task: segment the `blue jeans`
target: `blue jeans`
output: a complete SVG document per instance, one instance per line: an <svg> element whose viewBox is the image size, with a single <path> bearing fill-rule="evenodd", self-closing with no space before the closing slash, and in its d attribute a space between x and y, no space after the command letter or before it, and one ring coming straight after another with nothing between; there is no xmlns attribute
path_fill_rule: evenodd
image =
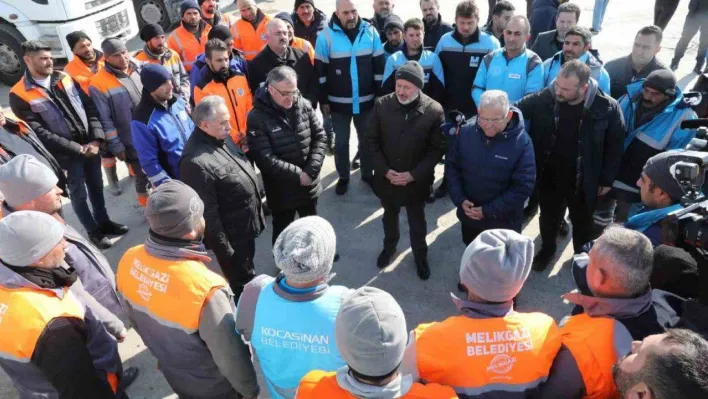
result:
<svg viewBox="0 0 708 399"><path fill-rule="evenodd" d="M79 155L67 168L66 166L69 196L73 209L84 228L88 233L97 232L99 224L101 224L109 222L109 217L106 210L103 192L103 184L101 168L101 160L99 156L88 158ZM86 200L90 199L93 210L93 216Z"/></svg>
<svg viewBox="0 0 708 399"><path fill-rule="evenodd" d="M331 113L333 127L336 135L335 144L335 163L339 178L344 180L348 180L350 176L350 157L349 144L351 129L351 123L353 118L358 140L358 147L361 163L361 178L373 177L373 166L367 149L365 143L365 133L369 126L371 111L364 111L357 115L352 115L337 113Z"/></svg>
<svg viewBox="0 0 708 399"><path fill-rule="evenodd" d="M610 0L595 0L592 21L592 29L598 32L601 30L601 26L604 19L605 14L608 4Z"/></svg>

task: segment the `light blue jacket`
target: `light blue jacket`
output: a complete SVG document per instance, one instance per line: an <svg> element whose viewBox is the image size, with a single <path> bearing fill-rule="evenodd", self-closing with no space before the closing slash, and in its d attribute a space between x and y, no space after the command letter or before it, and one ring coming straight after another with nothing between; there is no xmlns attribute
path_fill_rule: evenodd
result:
<svg viewBox="0 0 708 399"><path fill-rule="evenodd" d="M608 73L605 69L602 62L589 51L588 51L579 58L579 60L586 63L591 68L591 76L597 81L599 89L609 95L610 93L610 78ZM543 63L544 71L544 87L550 86L554 81L561 68L563 60L563 51L558 51L554 56Z"/></svg>
<svg viewBox="0 0 708 399"><path fill-rule="evenodd" d="M534 52L528 49L512 59L507 59L504 47L487 54L484 58L475 78L472 90L472 96L478 108L482 93L487 90L501 90L506 92L512 104L528 94L540 91L544 88L544 72L541 58Z"/></svg>
<svg viewBox="0 0 708 399"><path fill-rule="evenodd" d="M236 330L250 343L258 359L271 397L275 399L294 399L300 381L310 370L335 371L346 364L339 353L335 340L335 320L343 299L353 291L341 286L329 286L325 284L309 289L297 289L287 285L284 275L280 274L276 279L265 275L258 276L244 287L244 291L239 300L236 316Z"/></svg>

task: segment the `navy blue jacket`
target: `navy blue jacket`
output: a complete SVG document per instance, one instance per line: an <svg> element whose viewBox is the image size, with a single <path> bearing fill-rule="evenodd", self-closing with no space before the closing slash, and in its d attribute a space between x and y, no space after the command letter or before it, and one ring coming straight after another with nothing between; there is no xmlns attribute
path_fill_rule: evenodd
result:
<svg viewBox="0 0 708 399"><path fill-rule="evenodd" d="M443 21L442 20L441 14L438 13L438 18L436 22L431 24L424 20L424 48L431 51L434 51L438 43L443 35L454 30L451 24Z"/></svg>
<svg viewBox="0 0 708 399"><path fill-rule="evenodd" d="M555 24L557 12L559 5L559 0L533 0L532 9L529 19L531 24L531 36L529 42L533 44L538 34L555 29Z"/></svg>
<svg viewBox="0 0 708 399"><path fill-rule="evenodd" d="M450 198L458 208L457 215L461 222L480 229L506 228L520 232L522 226L524 204L534 188L536 173L535 159L532 141L525 131L523 117L517 108L511 107L514 115L504 131L493 138L487 137L474 119L461 128L455 140L451 140L446 158L445 169L445 177L447 178ZM462 212L461 205L464 200L469 200L477 206L482 206L483 220L471 220Z"/></svg>

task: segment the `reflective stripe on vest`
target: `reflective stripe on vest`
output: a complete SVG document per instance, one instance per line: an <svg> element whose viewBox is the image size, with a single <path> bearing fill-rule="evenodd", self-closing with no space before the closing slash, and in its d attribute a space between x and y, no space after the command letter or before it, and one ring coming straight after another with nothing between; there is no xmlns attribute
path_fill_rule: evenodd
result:
<svg viewBox="0 0 708 399"><path fill-rule="evenodd" d="M522 392L533 389L546 381L553 361L560 347L561 342L559 329L551 317L538 313L513 313L502 318L474 319L464 316L456 316L439 323L424 324L415 329L417 368L422 382L433 382L451 386L458 394L475 395L498 391L505 392Z"/></svg>
<svg viewBox="0 0 708 399"><path fill-rule="evenodd" d="M135 310L145 314L163 326L178 329L190 334L198 331L200 315L204 304L209 298L214 289L226 286L226 281L220 276L210 271L200 262L186 259L177 261L161 259L148 254L143 245L139 245L128 250L119 263L116 276L118 288L128 302Z"/></svg>
<svg viewBox="0 0 708 399"><path fill-rule="evenodd" d="M357 399L352 395L347 391L339 386L336 380L336 372L327 372L319 370L315 370L310 372L302 379L297 392L296 399L318 399L322 398L333 399ZM450 399L457 398L457 396L452 388L436 384L429 384L425 385L418 383L414 383L410 390L399 398L412 399Z"/></svg>
<svg viewBox="0 0 708 399"><path fill-rule="evenodd" d="M576 362L585 386L585 399L598 399L615 397L617 392L612 373L613 367L619 359L630 351L633 339L626 327L616 320L608 317L591 317L586 314L581 314L567 318L561 330L562 342L571 353Z"/></svg>
<svg viewBox="0 0 708 399"><path fill-rule="evenodd" d="M0 357L9 360L24 363L30 362L38 340L49 322L55 318L66 317L75 318L83 320L85 315L85 309L75 296L65 288L63 297L59 298L53 292L28 288L10 289L0 286Z"/></svg>
<svg viewBox="0 0 708 399"><path fill-rule="evenodd" d="M234 36L234 48L241 50L244 54L244 58L248 61L252 60L265 46L267 42L266 33L266 25L272 18L265 14L263 19L257 27L257 29L254 29L252 24L242 19L237 20L233 25L230 30Z"/></svg>
<svg viewBox="0 0 708 399"><path fill-rule="evenodd" d="M231 126L230 135L233 141L241 148L247 152L246 131L246 127L247 115L253 107L253 97L249 87L248 82L245 76L241 74L233 75L225 84L213 80L203 87L195 86L194 91L194 100L196 106L205 97L209 95L216 95L222 97L225 101L230 113L230 124Z"/></svg>
<svg viewBox="0 0 708 399"><path fill-rule="evenodd" d="M92 78L95 74L79 57L76 56L65 66L64 71L66 73L79 83L80 86L83 91L88 94L89 86ZM104 67L105 62L102 56L97 62L96 73Z"/></svg>
<svg viewBox="0 0 708 399"><path fill-rule="evenodd" d="M168 42L168 47L178 53L182 61L187 72L191 71L191 69L197 57L205 51L205 46L208 39L208 34L211 28L208 24L202 31L199 40L182 26L180 26L169 35Z"/></svg>
<svg viewBox="0 0 708 399"><path fill-rule="evenodd" d="M662 151L666 150L669 143L672 137L674 132L678 129L682 121L688 119L692 116L693 111L690 107L682 110L681 112L681 116L675 119L674 123L665 131L663 138L659 141L653 138L641 131L636 134L635 138L641 141L647 145L657 150Z"/></svg>

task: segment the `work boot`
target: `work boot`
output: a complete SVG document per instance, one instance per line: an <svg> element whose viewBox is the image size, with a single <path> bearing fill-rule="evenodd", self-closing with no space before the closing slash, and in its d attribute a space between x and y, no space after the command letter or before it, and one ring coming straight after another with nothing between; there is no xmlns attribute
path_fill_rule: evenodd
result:
<svg viewBox="0 0 708 399"><path fill-rule="evenodd" d="M349 179L341 179L341 178L336 182L335 193L338 195L345 195L348 189Z"/></svg>
<svg viewBox="0 0 708 399"><path fill-rule="evenodd" d="M679 59L673 58L670 65L670 69L675 72L678 69L679 65L680 59Z"/></svg>
<svg viewBox="0 0 708 399"><path fill-rule="evenodd" d="M429 265L427 259L427 257L423 257L420 259L416 259L415 261L416 265L417 273L420 279L424 280L428 280L431 274Z"/></svg>
<svg viewBox="0 0 708 399"><path fill-rule="evenodd" d="M124 392L137 378L139 374L139 369L136 367L127 367L123 372L122 377L120 381L118 390Z"/></svg>
<svg viewBox="0 0 708 399"><path fill-rule="evenodd" d="M377 267L381 269L382 269L390 265L392 259L394 254L395 254L395 248L387 248L385 247L381 252L378 257L377 260Z"/></svg>
<svg viewBox="0 0 708 399"><path fill-rule="evenodd" d="M542 246L541 250L536 255L533 260L533 265L532 267L534 271L542 272L547 268L550 262L554 256L556 252L556 247L548 247Z"/></svg>
<svg viewBox="0 0 708 399"><path fill-rule="evenodd" d="M444 180L437 189L436 189L434 194L436 198L442 198L446 197L448 193L448 189L447 185L445 181Z"/></svg>
<svg viewBox="0 0 708 399"><path fill-rule="evenodd" d="M351 170L355 170L360 168L360 158L358 150L357 152L354 157L354 158L351 163Z"/></svg>
<svg viewBox="0 0 708 399"><path fill-rule="evenodd" d="M129 231L128 227L124 225L116 223L112 221L108 221L99 225L99 230L101 234L106 235L123 235Z"/></svg>
<svg viewBox="0 0 708 399"><path fill-rule="evenodd" d="M693 72L700 75L703 68L704 62L703 60L698 60L693 70Z"/></svg>
<svg viewBox="0 0 708 399"><path fill-rule="evenodd" d="M435 190L433 185L431 185L429 193L429 195L426 199L425 201L427 204L431 204L435 202L437 198L435 194Z"/></svg>
<svg viewBox="0 0 708 399"><path fill-rule="evenodd" d="M122 191L119 180L117 174L117 169L116 165L112 165L114 166L106 167L104 165L104 170L109 184L108 186L108 190L112 195L117 196L121 195Z"/></svg>
<svg viewBox="0 0 708 399"><path fill-rule="evenodd" d="M111 248L112 244L99 230L92 232L87 233L92 244L101 250Z"/></svg>

